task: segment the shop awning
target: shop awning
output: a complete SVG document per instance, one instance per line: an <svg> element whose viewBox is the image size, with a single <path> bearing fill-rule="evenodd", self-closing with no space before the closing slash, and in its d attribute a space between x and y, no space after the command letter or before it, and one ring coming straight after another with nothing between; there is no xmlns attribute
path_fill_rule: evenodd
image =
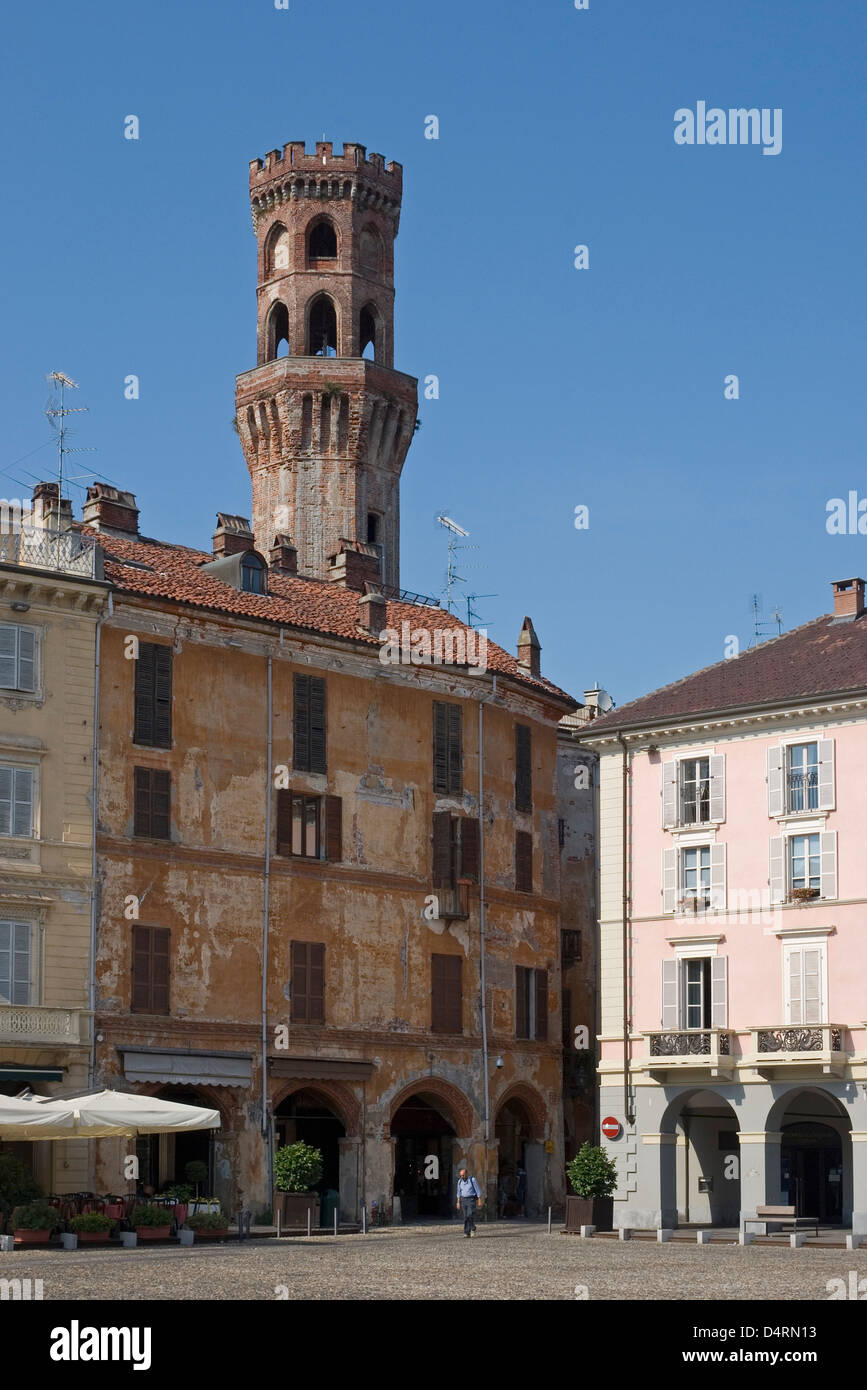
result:
<svg viewBox="0 0 867 1390"><path fill-rule="evenodd" d="M49 1081L62 1081L64 1077L64 1070L59 1067L45 1067L41 1068L25 1065L16 1066L12 1065L0 1066L0 1082L13 1081L19 1081L23 1083Z"/></svg>
<svg viewBox="0 0 867 1390"><path fill-rule="evenodd" d="M168 1084L201 1084L238 1087L250 1086L252 1078L252 1054L209 1052L193 1052L185 1050L131 1049L121 1048L124 1059L124 1077L132 1083L161 1082Z"/></svg>
<svg viewBox="0 0 867 1390"><path fill-rule="evenodd" d="M270 1059L270 1068L272 1076L283 1079L306 1079L365 1080L374 1072L374 1064L368 1061L318 1058L288 1058Z"/></svg>

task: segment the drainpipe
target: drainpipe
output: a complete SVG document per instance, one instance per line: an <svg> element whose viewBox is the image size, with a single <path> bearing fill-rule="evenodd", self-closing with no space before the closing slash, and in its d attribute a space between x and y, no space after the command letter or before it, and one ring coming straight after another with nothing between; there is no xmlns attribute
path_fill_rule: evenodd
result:
<svg viewBox="0 0 867 1390"><path fill-rule="evenodd" d="M631 925L629 907L629 882L628 877L629 855L629 782L628 748L623 736L619 733L618 738L622 752L622 954L623 990L622 1003L623 1025L623 1106L625 1119L629 1125L635 1122L630 1109L630 1036L628 965L629 961L629 942Z"/></svg>
<svg viewBox="0 0 867 1390"><path fill-rule="evenodd" d="M98 862L97 851L98 807L99 700L101 657L101 628L106 616L102 613L97 620L95 631L92 758L92 832L91 894L90 951L88 1000L89 1030L88 1090L94 1088L96 1060L95 995L95 964L98 914L97 887ZM112 594L108 593L108 615L113 612Z"/></svg>
<svg viewBox="0 0 867 1390"><path fill-rule="evenodd" d="M267 1027L267 1001L270 890L272 798L271 791L273 735L272 722L272 658L269 652L266 668L267 710L266 768L265 845L263 941L262 990L261 1006L262 1028L262 1134L265 1139L266 1164L269 1156L268 1084L267 1055L268 1046ZM282 630L280 637L282 646Z"/></svg>
<svg viewBox="0 0 867 1390"><path fill-rule="evenodd" d="M480 698L478 712L478 789L479 811L479 904L481 1016L484 1087L485 1178L487 1183L487 1162L489 1135L489 1082L486 1004L486 968L485 945L486 923L483 796L484 790L484 762L483 743L484 729L483 714L484 700ZM496 675L494 674L494 692L496 695Z"/></svg>

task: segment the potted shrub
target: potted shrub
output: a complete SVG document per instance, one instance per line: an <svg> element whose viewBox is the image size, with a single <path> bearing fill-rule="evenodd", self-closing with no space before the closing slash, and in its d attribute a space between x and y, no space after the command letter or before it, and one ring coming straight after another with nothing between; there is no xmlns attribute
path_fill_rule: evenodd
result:
<svg viewBox="0 0 867 1390"><path fill-rule="evenodd" d="M198 1200L200 1190L200 1185L208 1181L209 1177L209 1173L208 1166L203 1162L199 1160L191 1160L185 1166L185 1176L187 1184L195 1186L195 1195Z"/></svg>
<svg viewBox="0 0 867 1390"><path fill-rule="evenodd" d="M228 1235L228 1218L223 1212L211 1212L207 1213L196 1213L189 1217L186 1223L188 1228L194 1231L198 1240L216 1240L225 1239Z"/></svg>
<svg viewBox="0 0 867 1390"><path fill-rule="evenodd" d="M154 1204L139 1204L134 1208L130 1218L130 1222L139 1239L143 1241L165 1240L169 1238L171 1230L171 1217L168 1210Z"/></svg>
<svg viewBox="0 0 867 1390"><path fill-rule="evenodd" d="M104 1243L108 1241L112 1225L112 1219L103 1213L97 1212L89 1212L72 1217L67 1223L69 1230L77 1235L79 1244L89 1244Z"/></svg>
<svg viewBox="0 0 867 1390"><path fill-rule="evenodd" d="M37 1199L14 1210L10 1219L16 1243L23 1245L47 1244L53 1232L58 1229L60 1223L59 1212L45 1200Z"/></svg>
<svg viewBox="0 0 867 1390"><path fill-rule="evenodd" d="M566 1197L566 1231L574 1233L579 1232L582 1225L594 1225L598 1231L611 1231L613 1227L613 1194L617 1186L617 1175L615 1163L603 1148L585 1143L567 1166L567 1174L575 1195Z"/></svg>
<svg viewBox="0 0 867 1390"><path fill-rule="evenodd" d="M319 1223L319 1195L311 1189L322 1177L322 1155L320 1150L299 1141L276 1150L274 1161L275 1191L274 1209L281 1212L281 1223L284 1228L297 1227L306 1227L308 1209L311 1213L311 1226L316 1227Z"/></svg>
<svg viewBox="0 0 867 1390"><path fill-rule="evenodd" d="M0 1229L5 1217L16 1208L44 1196L42 1189L22 1162L9 1153L0 1153Z"/></svg>

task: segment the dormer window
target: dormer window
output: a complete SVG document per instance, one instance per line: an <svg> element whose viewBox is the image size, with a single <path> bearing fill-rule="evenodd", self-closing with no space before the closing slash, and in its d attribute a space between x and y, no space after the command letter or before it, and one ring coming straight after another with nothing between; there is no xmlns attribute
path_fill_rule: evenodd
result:
<svg viewBox="0 0 867 1390"><path fill-rule="evenodd" d="M256 594L266 594L266 567L264 562L258 554L251 552L243 556L241 562L241 590Z"/></svg>

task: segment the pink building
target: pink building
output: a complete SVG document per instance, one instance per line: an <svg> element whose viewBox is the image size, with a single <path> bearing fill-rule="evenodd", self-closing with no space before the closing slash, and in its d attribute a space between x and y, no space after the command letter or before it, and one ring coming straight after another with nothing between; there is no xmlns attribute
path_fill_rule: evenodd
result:
<svg viewBox="0 0 867 1390"><path fill-rule="evenodd" d="M867 619L862 579L834 583L834 612L596 719L584 739L599 752L601 1022L600 1051L601 1116L619 1120L622 1134L606 1143L621 1172L614 1214L617 1226L672 1227L686 1222L736 1226L763 1204L787 1204L823 1225L867 1230Z"/></svg>

